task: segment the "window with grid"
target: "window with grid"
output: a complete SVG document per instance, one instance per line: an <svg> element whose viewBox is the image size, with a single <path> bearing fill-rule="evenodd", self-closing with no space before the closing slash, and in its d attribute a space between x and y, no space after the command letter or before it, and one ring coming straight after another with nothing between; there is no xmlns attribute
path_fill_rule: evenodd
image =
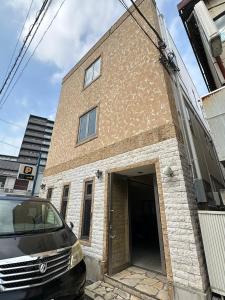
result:
<svg viewBox="0 0 225 300"><path fill-rule="evenodd" d="M48 188L47 193L47 200L51 201L52 196L53 188Z"/></svg>
<svg viewBox="0 0 225 300"><path fill-rule="evenodd" d="M101 58L99 57L98 59L87 68L85 72L84 87L88 86L91 82L92 82L98 77L99 77L101 70Z"/></svg>
<svg viewBox="0 0 225 300"><path fill-rule="evenodd" d="M78 143L82 141L92 137L96 135L96 115L97 117L96 109L98 108L95 108L93 109L82 116L80 117L79 124L79 130L78 139Z"/></svg>
<svg viewBox="0 0 225 300"><path fill-rule="evenodd" d="M61 205L61 209L60 211L63 218L65 219L66 217L67 208L69 195L69 185L66 185L63 187L63 191Z"/></svg>
<svg viewBox="0 0 225 300"><path fill-rule="evenodd" d="M85 184L84 198L83 207L83 215L82 224L81 235L81 239L85 240L89 240L90 234L91 223L92 213L92 207L93 189L93 181L87 181Z"/></svg>
<svg viewBox="0 0 225 300"><path fill-rule="evenodd" d="M0 176L0 189L3 189L5 185L6 179L6 177L4 176Z"/></svg>

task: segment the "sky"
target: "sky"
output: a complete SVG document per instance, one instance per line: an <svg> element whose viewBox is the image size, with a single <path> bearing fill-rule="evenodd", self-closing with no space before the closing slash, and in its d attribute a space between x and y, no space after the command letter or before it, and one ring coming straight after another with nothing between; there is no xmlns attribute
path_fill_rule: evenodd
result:
<svg viewBox="0 0 225 300"><path fill-rule="evenodd" d="M24 132L29 115L33 114L49 118L54 120L59 100L62 78L114 23L125 11L118 0L64 0L53 0L48 12L45 17L36 38L27 52L27 59L32 55L28 64L14 88L10 93L4 105L0 105L0 154L17 155L23 138ZM1 0L0 15L0 88L5 79L15 45L18 40L17 52L18 52L27 33L34 20L43 0ZM197 88L200 95L206 94L207 90L202 77L185 31L177 10L177 2L173 0L156 0L158 7L165 17L167 25ZM37 44L60 6L64 2L57 16L33 55L32 54ZM20 36L31 2L31 9L21 37ZM130 5L130 0L125 1Z"/></svg>

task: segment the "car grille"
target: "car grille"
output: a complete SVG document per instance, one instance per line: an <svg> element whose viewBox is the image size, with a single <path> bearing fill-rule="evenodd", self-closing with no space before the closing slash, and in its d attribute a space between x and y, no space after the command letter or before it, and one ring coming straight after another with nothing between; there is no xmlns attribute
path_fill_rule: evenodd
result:
<svg viewBox="0 0 225 300"><path fill-rule="evenodd" d="M31 287L36 286L42 285L60 276L68 271L70 264L71 252L71 248L60 250L47 252L33 256L27 256L5 260L0 261L0 293L6 291L22 289Z"/></svg>

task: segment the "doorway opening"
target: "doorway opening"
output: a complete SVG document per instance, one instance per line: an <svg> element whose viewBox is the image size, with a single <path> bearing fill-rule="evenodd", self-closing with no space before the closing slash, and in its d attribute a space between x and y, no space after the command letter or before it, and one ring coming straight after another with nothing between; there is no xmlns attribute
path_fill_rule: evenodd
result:
<svg viewBox="0 0 225 300"><path fill-rule="evenodd" d="M165 263L161 224L157 184L155 170L154 166L144 166L133 169L130 169L110 174L109 181L109 217L109 259L108 272L110 276L128 267L133 265L145 269L165 274Z"/></svg>
<svg viewBox="0 0 225 300"><path fill-rule="evenodd" d="M130 235L130 250L131 264L139 267L159 272L162 272L159 238L158 229L157 218L157 214L155 202L155 193L153 179L153 175L144 175L137 177L130 177L128 180L128 199L129 213Z"/></svg>

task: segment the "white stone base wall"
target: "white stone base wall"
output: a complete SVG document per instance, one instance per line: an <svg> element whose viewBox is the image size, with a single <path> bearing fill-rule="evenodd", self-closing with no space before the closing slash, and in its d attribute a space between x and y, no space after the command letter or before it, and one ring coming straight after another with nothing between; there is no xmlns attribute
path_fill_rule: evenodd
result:
<svg viewBox="0 0 225 300"><path fill-rule="evenodd" d="M205 291L205 286L206 278L200 243L198 227L197 208L195 202L189 167L186 162L185 153L175 138L174 138L152 145L141 148L106 159L78 167L53 176L45 177L43 182L49 187L54 187L52 198L54 204L59 210L61 201L62 189L63 185L70 183L71 186L67 217L67 222L71 221L75 224L74 229L75 234L79 236L80 224L80 217L83 193L83 183L85 179L95 176L95 172L99 169L105 174L101 180L96 179L95 184L92 222L91 247L83 246L84 253L95 260L100 263L103 259L105 216L108 212L104 210L105 192L106 194L105 172L114 168L124 168L137 163L157 159L159 160L163 194L167 224L169 246L174 284L188 288ZM162 172L166 166L170 166L174 172L174 177L168 177ZM46 190L41 196L46 196Z"/></svg>

